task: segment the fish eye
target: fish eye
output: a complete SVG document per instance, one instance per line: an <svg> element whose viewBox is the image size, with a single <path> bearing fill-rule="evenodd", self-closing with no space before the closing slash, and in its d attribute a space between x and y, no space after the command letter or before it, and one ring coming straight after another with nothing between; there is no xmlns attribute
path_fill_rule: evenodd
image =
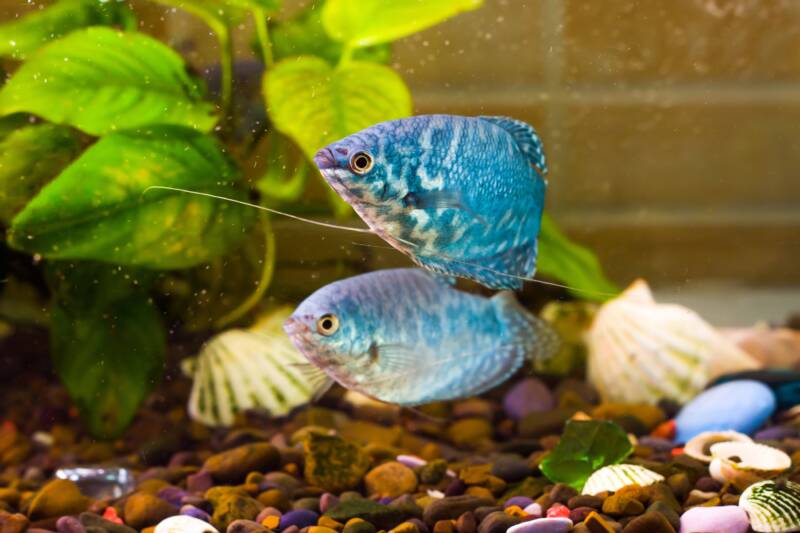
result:
<svg viewBox="0 0 800 533"><path fill-rule="evenodd" d="M327 336L331 336L337 331L339 327L339 323L338 319L336 315L330 314L326 314L317 319L317 332L322 335Z"/></svg>
<svg viewBox="0 0 800 533"><path fill-rule="evenodd" d="M364 174L371 170L373 163L373 159L371 155L362 151L354 153L350 160L350 166L353 172L360 174Z"/></svg>

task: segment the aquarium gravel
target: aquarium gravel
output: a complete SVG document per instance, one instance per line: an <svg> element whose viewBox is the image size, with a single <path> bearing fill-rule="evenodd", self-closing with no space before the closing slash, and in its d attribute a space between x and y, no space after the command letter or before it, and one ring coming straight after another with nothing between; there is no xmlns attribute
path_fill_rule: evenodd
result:
<svg viewBox="0 0 800 533"><path fill-rule="evenodd" d="M745 487L713 480L705 463L691 457L674 441L676 407L600 403L594 390L583 381L570 378L546 381L524 375L482 397L431 404L414 411L383 404L335 387L316 405L301 408L283 419L271 419L253 412L240 416L233 427L211 430L187 418L183 404L189 384L184 378L169 379L150 400L124 440L94 441L83 433L62 391L38 377L4 391L13 404L0 431L0 459L5 466L0 479L0 530L4 533L59 533L206 532L368 533L382 531L413 533L578 532L747 532L750 521L740 502ZM793 466L757 494L774 490L791 503L800 490L800 416L792 411L775 413L772 419L781 422L758 429L752 439L789 454ZM135 489L121 497L108 497L108 486L50 478L56 467L77 463L121 467L135 475ZM797 526L796 512L785 519ZM590 474L597 473L581 491ZM792 531L785 526L770 531Z"/></svg>

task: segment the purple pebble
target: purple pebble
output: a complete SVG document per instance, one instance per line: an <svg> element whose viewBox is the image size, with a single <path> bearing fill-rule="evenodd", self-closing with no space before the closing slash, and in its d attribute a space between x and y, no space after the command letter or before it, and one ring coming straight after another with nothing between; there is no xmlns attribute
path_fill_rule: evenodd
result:
<svg viewBox="0 0 800 533"><path fill-rule="evenodd" d="M523 509L535 502L530 498L522 496L515 496L508 499L503 505L504 509L509 507L515 505Z"/></svg>
<svg viewBox="0 0 800 533"><path fill-rule="evenodd" d="M378 502L379 503L383 505L387 505L392 502L393 498L389 497L383 497L379 499Z"/></svg>
<svg viewBox="0 0 800 533"><path fill-rule="evenodd" d="M187 476L186 481L187 491L191 493L204 493L213 486L213 480L210 474L206 470L201 470L196 473Z"/></svg>
<svg viewBox="0 0 800 533"><path fill-rule="evenodd" d="M324 514L330 509L336 506L339 502L339 498L332 494L327 492L322 494L320 498L320 511Z"/></svg>
<svg viewBox="0 0 800 533"><path fill-rule="evenodd" d="M555 406L555 398L546 385L540 380L533 378L528 378L519 382L506 393L503 402L504 409L507 415L512 419L519 420L532 413L552 410Z"/></svg>
<svg viewBox="0 0 800 533"><path fill-rule="evenodd" d="M316 525L319 517L319 515L312 511L304 509L297 509L288 512L281 517L279 525L279 530L283 531L291 526L295 526L299 529L310 526Z"/></svg>
<svg viewBox="0 0 800 533"><path fill-rule="evenodd" d="M162 499L174 506L179 507L181 504L184 497L188 495L187 492L177 487L171 486L166 486L161 489L157 492L157 496Z"/></svg>
<svg viewBox="0 0 800 533"><path fill-rule="evenodd" d="M260 511L255 520L256 522L261 523L266 518L270 516L276 516L281 517L282 515L281 511L273 507L266 507Z"/></svg>
<svg viewBox="0 0 800 533"><path fill-rule="evenodd" d="M754 435L754 440L780 440L797 437L800 432L795 428L787 426L772 426L774 427L767 428L758 432Z"/></svg>
<svg viewBox="0 0 800 533"><path fill-rule="evenodd" d="M463 494L466 490L466 486L464 482L458 478L454 478L447 487L445 491L445 497L455 496Z"/></svg>
<svg viewBox="0 0 800 533"><path fill-rule="evenodd" d="M211 519L210 515L207 512L192 505L185 505L180 508L180 514L193 517L210 523Z"/></svg>
<svg viewBox="0 0 800 533"><path fill-rule="evenodd" d="M86 532L85 528L81 522L76 518L72 516L62 516L57 520L56 524L56 528L59 533L84 533Z"/></svg>
<svg viewBox="0 0 800 533"><path fill-rule="evenodd" d="M669 440L661 438L649 436L642 436L639 440L639 445L650 448L658 452L667 452L672 450L675 446L675 444Z"/></svg>

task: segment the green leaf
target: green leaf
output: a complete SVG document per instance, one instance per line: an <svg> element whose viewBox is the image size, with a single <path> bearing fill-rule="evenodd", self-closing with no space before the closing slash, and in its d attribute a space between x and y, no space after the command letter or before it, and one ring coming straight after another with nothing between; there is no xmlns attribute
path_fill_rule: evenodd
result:
<svg viewBox="0 0 800 533"><path fill-rule="evenodd" d="M538 264L538 272L556 279L571 288L570 292L580 298L596 301L605 301L619 293L619 288L606 277L595 255L588 249L572 241L562 233L546 212L542 218L541 232L539 239Z"/></svg>
<svg viewBox="0 0 800 533"><path fill-rule="evenodd" d="M279 61L283 59L305 55L311 55L320 57L332 64L337 64L343 52L344 44L334 40L328 35L323 26L320 8L313 4L294 17L286 21L273 24L270 30L274 58ZM389 44L382 44L376 46L361 48L355 51L353 58L361 60L384 64L388 63L391 57L391 49Z"/></svg>
<svg viewBox="0 0 800 533"><path fill-rule="evenodd" d="M280 0L154 0L155 2L180 9L196 16L203 20L216 31L219 29L219 24L232 25L240 21L248 10L260 10L270 12L278 11L280 4Z"/></svg>
<svg viewBox="0 0 800 533"><path fill-rule="evenodd" d="M158 379L163 368L165 352L165 334L158 312L150 301L143 287L137 287L131 274L111 265L79 264L62 266L52 277L58 280L54 289L55 299L51 314L51 350L55 369L81 413L91 433L99 438L112 438L118 435L128 426L141 402Z"/></svg>
<svg viewBox="0 0 800 533"><path fill-rule="evenodd" d="M51 124L28 125L12 132L0 141L0 221L7 224L11 219L46 183L60 172L73 159L77 156L81 148L78 138L70 128Z"/></svg>
<svg viewBox="0 0 800 533"><path fill-rule="evenodd" d="M322 19L327 33L334 39L352 46L360 47L389 42L423 30L459 13L475 9L482 5L482 0L393 0L389 2L382 0L328 0L323 8Z"/></svg>
<svg viewBox="0 0 800 533"><path fill-rule="evenodd" d="M264 88L269 113L276 128L297 142L310 159L320 147L379 122L408 116L411 112L411 100L409 92L403 80L389 67L355 60L335 69L321 58L311 57L283 60L265 75Z"/></svg>
<svg viewBox="0 0 800 533"><path fill-rule="evenodd" d="M126 2L115 0L106 1L98 0L62 0L44 9L40 9L13 21L0 25L0 56L9 56L15 59L23 60L42 45L78 29L89 26L102 25L120 26L126 29L134 29L136 25L135 17Z"/></svg>
<svg viewBox="0 0 800 533"><path fill-rule="evenodd" d="M633 448L624 430L616 424L610 421L592 420L586 421L572 420L567 423L558 445L543 460L540 469L547 478L556 483L565 483L580 491L588 477L595 471L605 466L621 462L632 452Z"/></svg>
<svg viewBox="0 0 800 533"><path fill-rule="evenodd" d="M218 256L242 238L255 218L255 211L246 207L211 198L164 190L145 190L151 186L168 186L202 191L241 200L246 200L246 193L234 186L239 177L237 169L213 139L194 130L175 126L159 126L148 130L119 132L102 138L41 191L13 220L8 242L15 248L55 259L86 259L161 269L190 267Z"/></svg>
<svg viewBox="0 0 800 533"><path fill-rule="evenodd" d="M140 33L124 33L101 27L94 27L75 32L42 48L23 65L0 91L0 115L21 112L36 114L52 122L70 125L93 135L101 135L121 129L140 127L155 124L173 124L193 127L205 131L210 130L216 121L211 104L202 100L201 87L187 75L183 61L179 55L155 39Z"/></svg>

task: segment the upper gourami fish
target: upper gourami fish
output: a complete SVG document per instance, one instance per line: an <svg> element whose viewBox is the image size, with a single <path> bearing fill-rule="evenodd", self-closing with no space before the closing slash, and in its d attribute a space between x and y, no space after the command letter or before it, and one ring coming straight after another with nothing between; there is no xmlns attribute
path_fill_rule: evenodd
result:
<svg viewBox="0 0 800 533"><path fill-rule="evenodd" d="M318 290L301 303L284 325L284 329L293 343L312 364L345 387L383 401L408 406L475 395L498 385L513 375L527 360L550 357L558 343L555 333L542 321L525 310L510 292L502 292L491 298L465 293L419 269L395 269L372 272L332 283Z"/></svg>
<svg viewBox="0 0 800 533"><path fill-rule="evenodd" d="M472 279L490 288L515 289L535 273L538 237L546 187L546 161L541 142L533 127L521 121L502 117L469 117L446 115L427 115L379 123L321 149L313 159L327 182L379 236L424 268L441 274Z"/></svg>

